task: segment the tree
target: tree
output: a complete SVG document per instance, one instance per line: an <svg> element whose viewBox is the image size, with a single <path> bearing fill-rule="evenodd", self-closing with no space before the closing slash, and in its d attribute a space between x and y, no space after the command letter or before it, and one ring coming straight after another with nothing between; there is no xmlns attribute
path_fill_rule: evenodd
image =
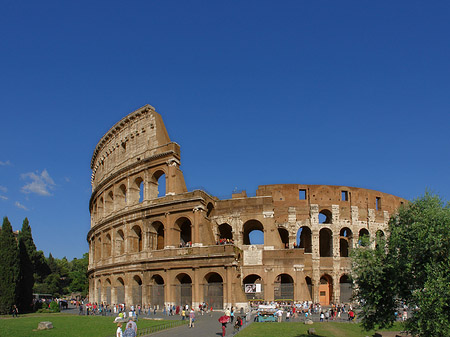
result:
<svg viewBox="0 0 450 337"><path fill-rule="evenodd" d="M88 253L85 253L81 259L74 258L70 263L70 268L69 277L71 281L69 288L70 292L80 292L83 296L87 295L89 288L87 273L88 264L89 262L88 257Z"/></svg>
<svg viewBox="0 0 450 337"><path fill-rule="evenodd" d="M22 228L18 236L20 269L17 294L18 296L18 304L20 312L29 312L32 308L34 277L34 266L33 261L36 254L36 247L33 240L29 223L26 217L23 222Z"/></svg>
<svg viewBox="0 0 450 337"><path fill-rule="evenodd" d="M0 233L0 310L0 314L8 314L11 310L12 306L16 303L17 299L16 284L19 278L19 253L16 239L13 233L11 225L7 217L4 217L3 222L2 229Z"/></svg>
<svg viewBox="0 0 450 337"><path fill-rule="evenodd" d="M438 196L427 193L424 196L400 208L397 214L390 219L389 226L390 234L386 241L380 240L374 245L355 249L353 255L353 270L356 287L355 295L362 305L361 317L364 328L368 330L378 326L383 328L391 326L395 320L395 313L400 303L404 303L413 311L405 325L405 329L414 335L423 336L450 336L450 204L445 206Z"/></svg>

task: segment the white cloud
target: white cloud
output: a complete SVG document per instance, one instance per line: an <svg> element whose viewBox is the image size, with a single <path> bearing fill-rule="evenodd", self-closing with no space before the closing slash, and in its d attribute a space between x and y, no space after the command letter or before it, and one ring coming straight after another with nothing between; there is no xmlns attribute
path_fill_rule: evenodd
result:
<svg viewBox="0 0 450 337"><path fill-rule="evenodd" d="M11 166L11 163L8 159L6 162L0 161L0 166Z"/></svg>
<svg viewBox="0 0 450 337"><path fill-rule="evenodd" d="M4 193L8 192L7 191L7 188L3 186L0 185L0 191Z"/></svg>
<svg viewBox="0 0 450 337"><path fill-rule="evenodd" d="M8 197L0 195L0 199L4 200L8 200Z"/></svg>
<svg viewBox="0 0 450 337"><path fill-rule="evenodd" d="M15 206L24 210L28 211L28 208L20 203L21 202L16 201L15 204Z"/></svg>
<svg viewBox="0 0 450 337"><path fill-rule="evenodd" d="M44 169L41 174L32 172L27 173L20 175L23 180L31 179L31 182L22 187L22 193L35 193L42 196L51 196L50 190L55 186L55 183L48 173L46 169Z"/></svg>

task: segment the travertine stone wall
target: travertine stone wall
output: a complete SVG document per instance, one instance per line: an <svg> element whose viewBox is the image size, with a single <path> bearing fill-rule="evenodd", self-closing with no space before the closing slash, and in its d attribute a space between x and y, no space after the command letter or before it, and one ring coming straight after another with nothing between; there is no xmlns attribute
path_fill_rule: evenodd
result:
<svg viewBox="0 0 450 337"><path fill-rule="evenodd" d="M218 308L247 306L248 299L298 301L311 300L325 304L332 302L347 301L349 285L347 278L351 272L349 253L360 241L361 236L387 235L388 219L405 200L379 191L345 186L291 184L259 186L255 197L248 197L245 191L233 194L231 199L221 200L200 190L187 191L181 168L180 146L170 140L161 117L152 106L146 105L130 114L114 125L101 139L95 148L91 163L92 175L92 193L89 205L91 213L91 228L87 236L90 256L89 263L90 300L96 302L156 305L188 303L195 306L204 301ZM246 295L243 290L243 284L260 284L263 290L259 293ZM254 234L260 232L262 242L255 242Z"/></svg>

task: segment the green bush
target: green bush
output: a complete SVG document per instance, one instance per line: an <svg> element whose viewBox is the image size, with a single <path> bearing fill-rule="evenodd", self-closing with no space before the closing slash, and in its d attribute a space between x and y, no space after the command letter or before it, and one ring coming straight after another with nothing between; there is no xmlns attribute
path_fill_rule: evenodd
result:
<svg viewBox="0 0 450 337"><path fill-rule="evenodd" d="M50 304L50 311L53 312L60 312L59 304L57 302L53 301Z"/></svg>

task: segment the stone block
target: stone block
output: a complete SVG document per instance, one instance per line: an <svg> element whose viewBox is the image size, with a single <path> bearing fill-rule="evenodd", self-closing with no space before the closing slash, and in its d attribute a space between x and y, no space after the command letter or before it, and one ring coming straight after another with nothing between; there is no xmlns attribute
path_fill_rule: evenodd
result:
<svg viewBox="0 0 450 337"><path fill-rule="evenodd" d="M311 335L315 335L315 329L314 328L310 328L309 330L308 328L308 334Z"/></svg>
<svg viewBox="0 0 450 337"><path fill-rule="evenodd" d="M40 322L38 325L37 330L44 330L53 329L53 325L52 322L48 321L43 321L45 322Z"/></svg>
<svg viewBox="0 0 450 337"><path fill-rule="evenodd" d="M307 319L306 321L305 319L305 324L309 325L313 324L313 321L309 319Z"/></svg>

